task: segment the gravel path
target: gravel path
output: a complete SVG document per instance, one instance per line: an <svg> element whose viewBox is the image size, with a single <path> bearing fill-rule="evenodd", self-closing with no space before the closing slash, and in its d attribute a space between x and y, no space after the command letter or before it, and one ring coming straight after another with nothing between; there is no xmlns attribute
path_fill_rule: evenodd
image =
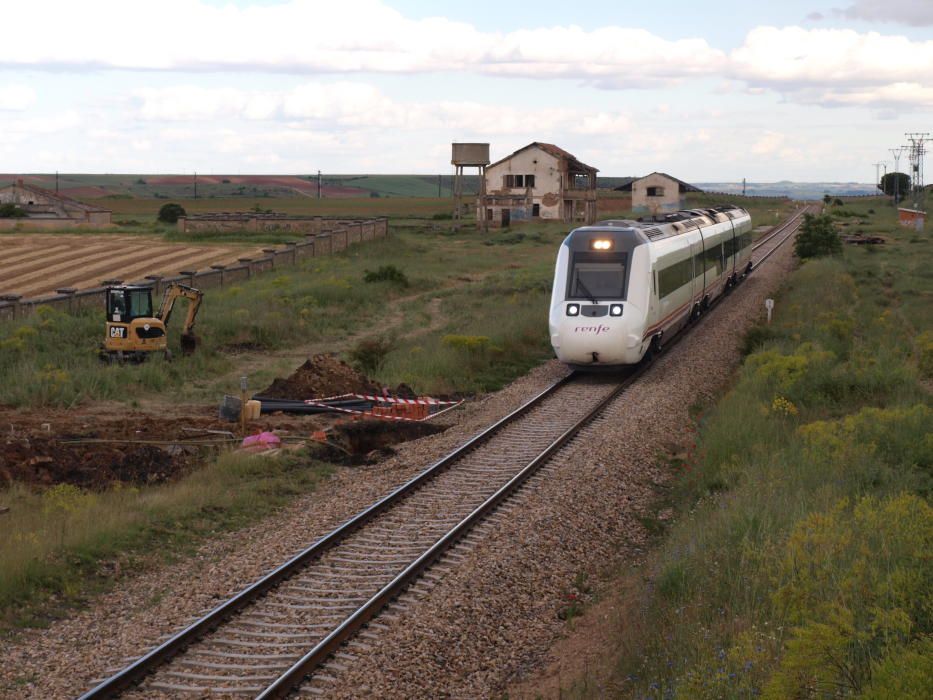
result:
<svg viewBox="0 0 933 700"><path fill-rule="evenodd" d="M685 441L690 427L689 405L714 399L739 361L737 346L741 330L762 314L763 299L773 292L793 263L789 250L779 253L702 322L693 334L660 359L654 368L525 487L518 498L476 531L359 641L341 661L308 689L339 697L481 697L496 694L546 660L547 649L567 628L560 615L581 591L575 584L585 574L592 583L617 562L642 556L647 537L639 521L667 474L657 466L657 456L674 441ZM69 698L255 579L445 453L564 374L566 369L551 361L494 395L461 409L454 427L442 434L399 446L398 456L381 465L341 470L316 492L256 526L207 542L193 558L121 582L116 590L97 599L90 608L45 630L27 632L4 645L0 659L0 698Z"/></svg>

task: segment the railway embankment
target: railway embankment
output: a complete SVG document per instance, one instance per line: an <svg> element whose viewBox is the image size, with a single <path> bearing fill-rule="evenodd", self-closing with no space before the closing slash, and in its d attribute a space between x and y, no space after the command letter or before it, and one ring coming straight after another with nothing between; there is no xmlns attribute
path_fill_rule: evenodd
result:
<svg viewBox="0 0 933 700"><path fill-rule="evenodd" d="M514 695L656 697L800 697L806 694L858 697L927 697L933 689L930 607L933 602L933 510L929 501L933 482L933 410L930 393L933 370L933 287L929 273L933 252L929 235L898 227L890 205L877 198L825 210L840 233L882 237L884 244L845 246L839 255L809 259L788 278L777 295L773 323L759 323L746 334L743 366L722 400L693 410L696 433L662 461L665 485L656 502L665 516L653 519L654 545L645 562L625 562L581 625L556 651L578 661L576 667L556 663L533 681L517 687ZM574 657L574 650L587 649L584 636L602 639L601 649Z"/></svg>

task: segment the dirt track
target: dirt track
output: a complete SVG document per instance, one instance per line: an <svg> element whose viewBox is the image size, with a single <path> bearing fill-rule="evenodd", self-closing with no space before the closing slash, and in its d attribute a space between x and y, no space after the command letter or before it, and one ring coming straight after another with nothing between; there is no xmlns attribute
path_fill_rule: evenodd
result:
<svg viewBox="0 0 933 700"><path fill-rule="evenodd" d="M160 238L134 235L81 235L26 234L2 236L3 264L0 268L0 293L14 293L32 297L53 292L61 287L87 288L97 286L104 279L117 278L128 282L140 280L149 274L175 275L184 270L204 269L210 265L235 263L239 257L255 257L262 251L259 246L215 245L193 245L165 243Z"/></svg>

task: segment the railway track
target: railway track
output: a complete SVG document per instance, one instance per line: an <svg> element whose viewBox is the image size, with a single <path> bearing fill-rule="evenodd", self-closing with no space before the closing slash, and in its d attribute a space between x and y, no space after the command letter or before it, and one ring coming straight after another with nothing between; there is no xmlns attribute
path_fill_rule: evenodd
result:
<svg viewBox="0 0 933 700"><path fill-rule="evenodd" d="M516 489L638 376L642 368L620 378L571 376L561 380L506 417L265 577L118 673L80 697L84 700L114 697L143 680L143 691L202 696L207 693L268 698L284 697L442 556Z"/></svg>
<svg viewBox="0 0 933 700"><path fill-rule="evenodd" d="M143 693L203 697L210 694L280 699L297 690L302 696L325 693L319 685L301 685L325 663L339 671L343 657L353 658L341 649L350 641L365 651L365 642L354 638L376 615L419 579L477 524L490 515L553 455L642 374L646 365L617 376L571 375L559 381L403 485L156 648L82 695L80 700L115 697L138 685ZM755 263L754 270L795 233L806 207L755 245L756 251L773 244ZM317 673L316 680L327 681L327 673Z"/></svg>
<svg viewBox="0 0 933 700"><path fill-rule="evenodd" d="M754 244L752 250L756 254L756 259L752 266L752 271L762 264L786 242L796 234L805 214L810 212L812 205L807 205L784 222L774 228L765 236Z"/></svg>

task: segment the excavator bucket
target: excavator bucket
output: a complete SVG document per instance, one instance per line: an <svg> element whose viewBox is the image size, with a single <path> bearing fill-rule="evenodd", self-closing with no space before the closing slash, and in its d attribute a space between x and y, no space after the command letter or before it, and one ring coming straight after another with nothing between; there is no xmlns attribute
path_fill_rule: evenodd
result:
<svg viewBox="0 0 933 700"><path fill-rule="evenodd" d="M180 342L182 353L185 355L190 355L195 351L200 341L198 337L193 333L183 333L180 337Z"/></svg>

